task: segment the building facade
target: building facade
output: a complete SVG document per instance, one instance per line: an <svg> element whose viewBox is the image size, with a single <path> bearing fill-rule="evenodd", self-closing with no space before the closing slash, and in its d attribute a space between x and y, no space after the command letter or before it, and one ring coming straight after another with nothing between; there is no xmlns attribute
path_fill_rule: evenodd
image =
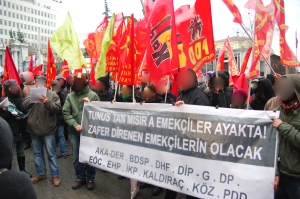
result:
<svg viewBox="0 0 300 199"><path fill-rule="evenodd" d="M50 40L51 36L57 28L58 24L57 21L62 15L62 13L66 13L64 4L60 1L48 0L0 0L0 43L6 45L10 45L12 41L11 36L18 38L17 32L20 31L24 36L25 43L27 43L31 53L32 51L35 55L46 53L47 45L47 41ZM18 69L23 68L19 66L26 58L20 56L22 49L19 49L16 56L18 60L14 59ZM3 65L4 59L4 55L0 53L0 65ZM15 47L14 50L18 50ZM11 35L10 30L13 34Z"/></svg>

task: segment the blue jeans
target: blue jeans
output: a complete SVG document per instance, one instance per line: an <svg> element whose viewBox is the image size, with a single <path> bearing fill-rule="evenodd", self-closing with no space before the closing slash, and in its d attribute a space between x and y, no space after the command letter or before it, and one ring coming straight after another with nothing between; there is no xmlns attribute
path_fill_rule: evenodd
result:
<svg viewBox="0 0 300 199"><path fill-rule="evenodd" d="M300 197L300 179L298 178L291 177L286 175L280 175L279 185L275 194L275 199L299 199Z"/></svg>
<svg viewBox="0 0 300 199"><path fill-rule="evenodd" d="M51 176L54 177L59 176L58 164L57 160L56 151L55 134L48 136L38 136L31 134L32 144L34 152L34 158L36 171L38 176L45 175L46 175L47 172L46 167L43 148L45 147L47 153L50 171Z"/></svg>
<svg viewBox="0 0 300 199"><path fill-rule="evenodd" d="M60 151L61 151L61 155L67 155L66 146L64 132L64 125L60 125L58 126L57 127L57 133L59 141Z"/></svg>
<svg viewBox="0 0 300 199"><path fill-rule="evenodd" d="M80 163L79 160L79 154L80 140L80 136L71 134L69 136L72 144L73 156L73 165L75 169L77 180L94 180L96 172L96 169L93 167L87 164Z"/></svg>

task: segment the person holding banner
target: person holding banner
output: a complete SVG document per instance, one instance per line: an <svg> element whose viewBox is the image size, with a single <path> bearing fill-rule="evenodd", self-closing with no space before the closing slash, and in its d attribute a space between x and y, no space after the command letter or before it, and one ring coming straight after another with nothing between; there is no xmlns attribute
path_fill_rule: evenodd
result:
<svg viewBox="0 0 300 199"><path fill-rule="evenodd" d="M106 75L106 76L98 78L96 83L95 90L100 99L100 101L107 101L111 102L114 98L112 94L109 91L110 87L109 80L109 74Z"/></svg>
<svg viewBox="0 0 300 199"><path fill-rule="evenodd" d="M75 169L77 179L75 183L73 184L72 189L78 189L82 186L86 184L88 190L94 190L95 186L94 180L96 172L95 168L93 167L79 162L79 154L80 138L80 134L82 130L81 122L82 118L82 114L84 102L95 101L99 101L99 97L95 92L91 91L88 85L88 80L85 74L79 73L74 75L74 83L72 87L72 92L68 95L62 110L63 116L65 120L69 127L70 139L72 144L73 154L73 165Z"/></svg>
<svg viewBox="0 0 300 199"><path fill-rule="evenodd" d="M219 107L230 108L231 100L233 90L230 86L229 88L229 77L224 72L218 71L218 77L215 72L211 80L212 84L211 92L210 93L213 107L214 106Z"/></svg>
<svg viewBox="0 0 300 199"><path fill-rule="evenodd" d="M26 130L30 133L34 152L34 158L37 176L31 179L32 183L34 184L47 178L46 174L47 174L44 155L44 146L47 152L50 171L52 178L52 184L56 187L60 185L61 181L60 181L58 165L56 153L55 134L57 121L56 114L58 114L61 109L60 100L57 94L47 88L46 92L46 96L42 95L39 99L39 103L30 103L30 95L24 100L22 104L26 111L30 109L28 117L27 126ZM36 79L36 87L46 87L46 80L45 76L37 76Z"/></svg>
<svg viewBox="0 0 300 199"><path fill-rule="evenodd" d="M174 104L176 101L176 96L170 92L168 90L168 85L165 85L169 83L166 83L162 81L163 82L159 82L155 87L156 87L156 91L157 95L161 97L165 102L165 103L170 104Z"/></svg>
<svg viewBox="0 0 300 199"><path fill-rule="evenodd" d="M279 134L280 138L278 157L278 163L274 186L275 192L275 199L300 199L300 108L300 76L293 74L284 76L277 81L275 87L277 96L282 100L281 104L277 110L280 111L280 118L275 118L273 122L273 127L276 128Z"/></svg>
<svg viewBox="0 0 300 199"><path fill-rule="evenodd" d="M199 87L198 89L197 76L193 69L187 69L184 71L180 71L179 75L178 76L178 85L181 91L181 92L178 98L179 101L175 103L175 106L180 106L184 104L196 105L209 106L211 105L211 103L208 96ZM166 189L166 193L164 199L176 199L177 194L175 191L167 190ZM186 195L186 199L196 199L196 197Z"/></svg>

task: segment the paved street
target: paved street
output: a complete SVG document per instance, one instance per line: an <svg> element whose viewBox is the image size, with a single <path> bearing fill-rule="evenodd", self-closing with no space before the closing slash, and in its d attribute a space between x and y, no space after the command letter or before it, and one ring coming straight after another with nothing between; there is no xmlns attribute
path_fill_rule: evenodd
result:
<svg viewBox="0 0 300 199"><path fill-rule="evenodd" d="M47 175L48 176L47 180L42 181L34 185L38 198L45 199L81 199L90 198L97 199L95 198L104 199L130 199L130 183L128 179L119 180L115 174L109 173L104 173L98 170L97 171L96 180L95 178L96 187L93 191L89 191L84 186L77 190L73 190L71 187L73 183L76 179L75 176L75 172L72 163L72 155L65 159L59 158L58 160L61 182L62 182L60 186L56 188L52 186L50 172L49 174L48 163L46 163L48 172ZM26 157L26 170L34 176L36 175L33 156L33 152L32 148L25 151ZM163 199L164 193L156 197L152 196L152 188L147 188L140 191L139 195L135 198L140 199ZM16 159L16 155L14 153L13 169L18 169L18 167ZM71 146L69 141L67 141L67 145L68 154L72 154ZM181 199L186 198L179 194L176 199ZM59 149L57 146L57 150Z"/></svg>

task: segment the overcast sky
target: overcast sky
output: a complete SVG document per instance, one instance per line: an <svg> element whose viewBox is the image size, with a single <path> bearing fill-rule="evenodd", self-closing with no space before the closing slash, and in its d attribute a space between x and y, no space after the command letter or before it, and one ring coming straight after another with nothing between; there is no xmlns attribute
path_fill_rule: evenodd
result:
<svg viewBox="0 0 300 199"><path fill-rule="evenodd" d="M82 1L74 0L65 0L63 1L66 6L67 11L69 11L71 15L73 23L81 41L85 39L86 33L93 32L104 16L102 14L104 11L104 0L86 0ZM238 26L233 21L233 16L221 0L211 0L212 4L213 25L214 31L214 36L215 40L227 38L227 36L235 36L237 35L236 31ZM295 32L298 28L298 39L300 43L300 0L289 0L285 1L286 23L289 27L287 34L287 40L290 47L295 53ZM108 0L109 7L112 13L116 13L123 12L125 16L128 16L134 12L135 18L139 19L143 17L142 8L140 0ZM244 23L247 23L248 19L248 10L243 7L247 0L232 0L237 6L242 14ZM175 9L182 5L187 4L193 5L196 0L174 0ZM274 38L272 46L276 54L279 54L279 38L277 33ZM264 4L267 5L272 0L263 0ZM300 50L298 50L298 58L300 58ZM62 15L61 19L61 23L63 22L64 18Z"/></svg>

